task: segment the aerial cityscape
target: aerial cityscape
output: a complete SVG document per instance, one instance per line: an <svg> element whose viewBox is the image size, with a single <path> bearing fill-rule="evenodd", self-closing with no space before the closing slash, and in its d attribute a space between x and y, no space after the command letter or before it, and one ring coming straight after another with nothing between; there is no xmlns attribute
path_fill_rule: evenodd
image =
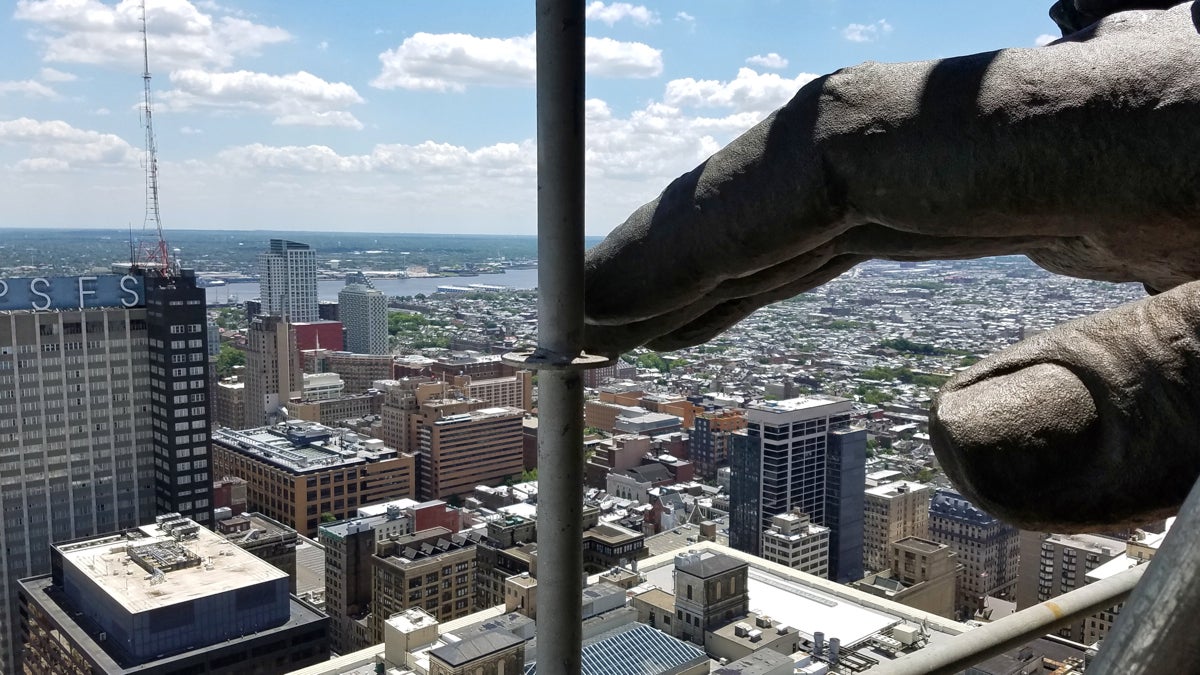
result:
<svg viewBox="0 0 1200 675"><path fill-rule="evenodd" d="M379 662L421 673L487 658L534 662L534 644L525 641L536 614L538 396L535 375L503 363L500 354L537 343L536 252L527 241L481 237L467 242L341 232L333 251L256 232L224 232L215 244L187 243L194 265L166 278L112 261L106 233L42 233L76 261L76 276L31 277L19 254L1 268L7 329L0 333L3 443L13 460L13 497L4 533L8 658L23 652L27 672L57 672L79 659L108 670L238 662L258 653L267 672L353 673ZM716 661L787 664L850 673L990 621L1152 556L1164 524L1099 536L1018 531L968 503L939 470L926 427L931 396L947 378L993 352L1052 326L1145 295L1142 288L1051 275L1021 257L926 263L870 262L813 292L764 308L727 333L699 347L665 353L639 349L586 376L585 570L591 575L585 649L606 650L633 641L671 661L659 673ZM1114 620L1110 610L1033 645L1037 658L1080 664ZM229 617L236 641L199 620L252 580L280 580L254 625ZM735 594L688 598L685 579L729 578ZM181 638L154 635L137 616L176 616L178 607ZM304 651L262 647L303 638ZM110 593L123 609L105 610L96 593ZM241 243L219 262L216 247ZM74 506L65 511L52 505L66 495ZM70 583L71 573L102 584Z"/></svg>
<svg viewBox="0 0 1200 675"><path fill-rule="evenodd" d="M0 67L0 168L7 209L0 226L0 673L73 674L511 675L558 671L548 623L581 623L580 673L626 675L844 675L884 668L1076 590L1149 567L1175 518L1087 534L1018 529L972 502L951 482L932 447L930 413L941 385L995 353L1061 325L1147 296L1148 286L1056 276L1021 254L928 262L868 259L815 289L763 307L702 345L666 351L635 347L583 372L582 440L568 449L582 466L580 566L546 564L559 512L547 504L557 476L539 473L539 440L555 432L546 374L513 356L538 347L546 321L536 221L532 100L477 92L533 85L534 34L510 16L490 27L486 5L460 25L427 8L346 9L345 27L308 5L292 16L253 3L20 0L0 32L26 44L36 77ZM730 8L653 6L588 2L589 101L587 248L670 179L711 154L815 77L775 51L780 26L733 38L747 53L706 62L690 38L751 15ZM795 54L818 73L847 58L931 58L959 44L916 44L904 23L930 20L926 10L828 8L801 28L814 44ZM1083 675L1114 628L1122 602L1057 622L1050 632L995 649L963 673ZM1052 41L1019 3L1014 15L971 27L975 38L1033 46ZM104 127L126 100L99 93L107 82L141 76L136 135ZM420 134L450 133L438 116L467 129L451 143L409 136L354 87L388 102L429 106L403 122ZM555 573L582 575L582 616L546 616ZM341 59L346 75L266 72L304 61L301 53ZM462 109L495 107L495 129L462 116ZM187 150L158 164L160 138ZM349 74L370 48L374 77ZM771 15L777 23L799 24L795 7ZM44 198L73 186L79 198ZM468 103L432 103L452 92ZM543 614L538 620L540 546Z"/></svg>

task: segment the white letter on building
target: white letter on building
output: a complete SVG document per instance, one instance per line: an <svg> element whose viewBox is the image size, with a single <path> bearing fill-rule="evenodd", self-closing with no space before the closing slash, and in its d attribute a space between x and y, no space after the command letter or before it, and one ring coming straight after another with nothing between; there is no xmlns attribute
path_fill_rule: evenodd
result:
<svg viewBox="0 0 1200 675"><path fill-rule="evenodd" d="M84 284L89 281L94 282L98 279L94 276L83 276L78 278L79 300L79 306L81 309L85 307L85 295L95 295L97 291L91 290L85 290Z"/></svg>
<svg viewBox="0 0 1200 675"><path fill-rule="evenodd" d="M136 278L130 275L124 275L120 282L120 286L123 292L130 295L131 299L122 298L121 303L125 308L133 307L138 304L139 297L136 288L131 288L125 284L128 282L136 282Z"/></svg>
<svg viewBox="0 0 1200 675"><path fill-rule="evenodd" d="M44 288L49 288L50 282L44 278L34 278L30 283L30 289L31 293L44 298L44 302L41 306L36 302L32 303L33 309L41 311L49 308L52 301L49 295L37 288L38 284L42 284Z"/></svg>

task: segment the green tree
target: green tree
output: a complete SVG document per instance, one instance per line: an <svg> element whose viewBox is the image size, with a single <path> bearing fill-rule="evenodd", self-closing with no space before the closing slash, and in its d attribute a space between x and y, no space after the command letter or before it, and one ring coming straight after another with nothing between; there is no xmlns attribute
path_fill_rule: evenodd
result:
<svg viewBox="0 0 1200 675"><path fill-rule="evenodd" d="M333 513L329 512L323 512L320 516L320 523L326 523L335 522L337 519Z"/></svg>
<svg viewBox="0 0 1200 675"><path fill-rule="evenodd" d="M218 376L223 378L232 375L235 367L240 366L244 366L246 361L245 352L234 347L228 344L222 344L216 360L216 367Z"/></svg>

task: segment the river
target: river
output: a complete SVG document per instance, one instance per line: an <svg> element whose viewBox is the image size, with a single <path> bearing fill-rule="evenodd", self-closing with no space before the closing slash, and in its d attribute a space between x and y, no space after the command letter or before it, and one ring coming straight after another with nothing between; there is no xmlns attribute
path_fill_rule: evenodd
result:
<svg viewBox="0 0 1200 675"><path fill-rule="evenodd" d="M436 292L438 286L450 285L465 286L480 284L517 289L532 289L537 287L537 269L507 270L504 274L486 274L470 277L449 277L394 279L372 279L374 287L389 296L409 296L419 294L427 295ZM232 302L242 302L259 297L259 283L237 283L206 288L208 305L221 305ZM320 301L337 301L337 294L345 285L344 280L318 280L318 296Z"/></svg>

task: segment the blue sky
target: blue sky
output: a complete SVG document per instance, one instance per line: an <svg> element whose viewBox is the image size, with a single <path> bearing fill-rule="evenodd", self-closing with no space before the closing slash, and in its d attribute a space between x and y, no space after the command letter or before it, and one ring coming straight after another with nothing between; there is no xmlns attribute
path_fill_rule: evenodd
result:
<svg viewBox="0 0 1200 675"><path fill-rule="evenodd" d="M535 232L533 0L228 1L147 0L164 228L267 229L531 234ZM587 233L602 236L666 185L777 107L813 76L860 62L921 60L1007 47L1031 47L1057 31L1047 16L1048 0L934 2L930 0L678 0L646 3L589 2L588 149ZM143 223L141 44L138 1L17 0L0 20L0 226L122 228Z"/></svg>

